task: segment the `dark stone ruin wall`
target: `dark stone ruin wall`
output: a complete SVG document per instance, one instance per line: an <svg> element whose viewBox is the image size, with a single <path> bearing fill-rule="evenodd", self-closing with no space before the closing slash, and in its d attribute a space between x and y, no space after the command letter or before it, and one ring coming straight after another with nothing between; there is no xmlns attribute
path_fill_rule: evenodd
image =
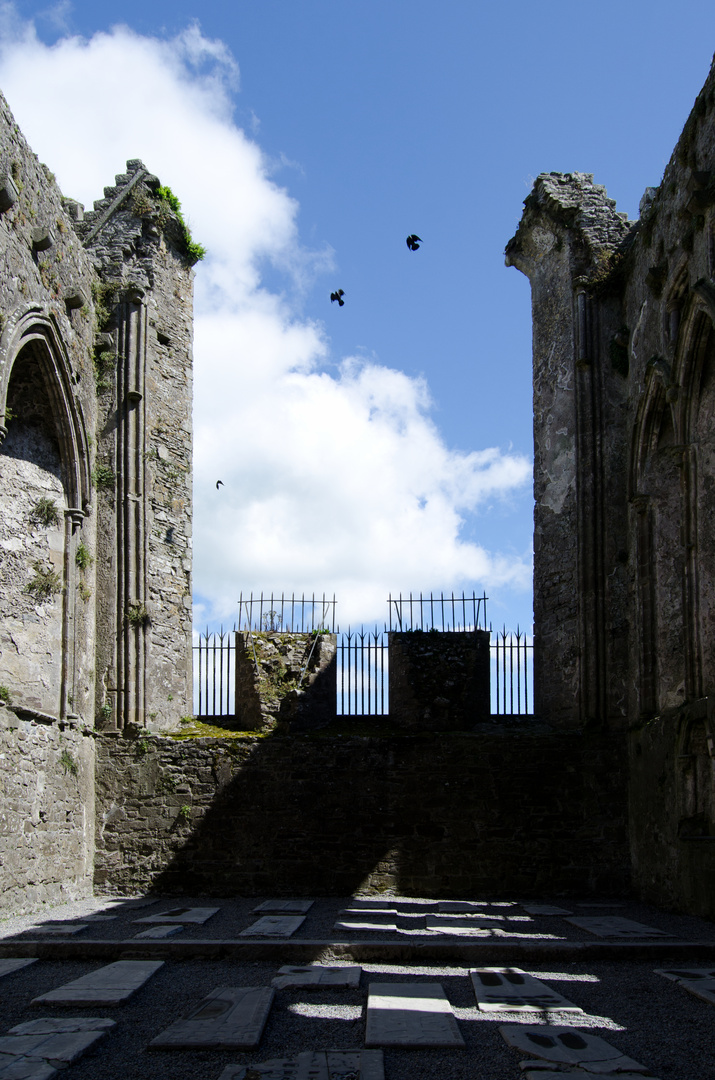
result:
<svg viewBox="0 0 715 1080"><path fill-rule="evenodd" d="M520 726L480 732L373 737L324 733L219 739L101 736L98 741L96 890L129 893L150 889L167 893L340 895L396 889L409 895L465 897L496 894L538 897L624 892L629 883L623 772L624 746L586 734L538 731Z"/></svg>
<svg viewBox="0 0 715 1080"><path fill-rule="evenodd" d="M0 916L31 911L43 903L54 904L90 896L92 892L94 845L94 783L95 749L93 733L73 723L37 721L8 707L0 706L0 760L3 766L0 820Z"/></svg>
<svg viewBox="0 0 715 1080"><path fill-rule="evenodd" d="M431 731L471 730L475 724L489 720L491 711L490 692L490 632L482 630L455 632L419 631L389 633L389 686L390 718L400 728Z"/></svg>
<svg viewBox="0 0 715 1080"><path fill-rule="evenodd" d="M630 829L635 887L645 899L715 918L715 736L710 703L715 697L715 534L711 525L715 514L715 69L711 69L658 187L645 189L638 222L627 222L603 189L586 173L542 174L527 201L519 229L507 248L507 261L530 276L534 324L535 514L535 676L537 707L551 724L599 725L612 731L630 731ZM561 511L554 511L554 496L569 482Z"/></svg>

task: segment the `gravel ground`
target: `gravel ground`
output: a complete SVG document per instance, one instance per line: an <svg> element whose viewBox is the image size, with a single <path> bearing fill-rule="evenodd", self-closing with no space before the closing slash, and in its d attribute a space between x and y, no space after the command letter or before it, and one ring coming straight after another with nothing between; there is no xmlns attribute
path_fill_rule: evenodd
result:
<svg viewBox="0 0 715 1080"><path fill-rule="evenodd" d="M466 965L439 966L420 962L416 955L411 963L364 963L360 989L278 990L259 1050L241 1054L234 1051L148 1051L147 1044L173 1021L196 1006L200 999L218 986L268 986L280 963L170 959L130 1001L116 1008L62 1009L30 1006L31 998L101 967L101 962L41 960L0 980L0 1034L16 1024L42 1016L97 1015L117 1020L117 1027L65 1075L72 1080L217 1080L227 1063L247 1064L294 1055L304 1050L362 1049L368 983L372 981L440 981L451 1003L467 1045L466 1050L385 1050L385 1080L517 1080L522 1054L508 1047L497 1030L500 1023L525 1022L513 1014L478 1012ZM522 965L585 1010L581 1017L550 1015L551 1023L566 1023L599 1034L662 1080L715 1080L715 1008L653 972L655 965L638 962L545 964L536 960ZM233 938L256 918L251 911L262 899L214 900L182 897L157 899L139 911L124 902L115 921L94 924L78 937L125 940L141 929L130 920L181 906L220 906L221 911L201 927L188 927L177 938ZM580 908L560 901L576 913L619 914L667 931L680 940L715 941L714 925L629 902L612 909ZM108 907L108 900L101 899L71 904L0 923L0 938L22 940L32 925L43 920L71 920ZM313 939L347 938L331 931L337 913L349 900L317 900L298 934ZM535 929L573 940L595 939L558 918L534 917Z"/></svg>

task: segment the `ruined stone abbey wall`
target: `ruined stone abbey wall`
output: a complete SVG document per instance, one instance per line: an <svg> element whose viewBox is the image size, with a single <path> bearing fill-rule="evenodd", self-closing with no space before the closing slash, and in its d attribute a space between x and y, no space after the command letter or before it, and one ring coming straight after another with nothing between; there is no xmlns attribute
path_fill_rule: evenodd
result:
<svg viewBox="0 0 715 1080"><path fill-rule="evenodd" d="M631 832L634 881L643 896L712 916L715 879L715 792L713 703L715 692L715 535L711 526L715 509L715 71L710 72L658 188L646 189L638 222L628 222L589 174L545 174L537 178L516 235L507 247L507 260L531 278L534 325L535 561L536 711L562 726L629 732Z"/></svg>
<svg viewBox="0 0 715 1080"><path fill-rule="evenodd" d="M171 728L191 709L191 474L192 258L183 224L156 178L135 160L87 214L79 203L63 197L52 174L31 151L0 96L0 502L0 706L2 811L0 833L0 904L11 908L91 890L94 852L94 729Z"/></svg>

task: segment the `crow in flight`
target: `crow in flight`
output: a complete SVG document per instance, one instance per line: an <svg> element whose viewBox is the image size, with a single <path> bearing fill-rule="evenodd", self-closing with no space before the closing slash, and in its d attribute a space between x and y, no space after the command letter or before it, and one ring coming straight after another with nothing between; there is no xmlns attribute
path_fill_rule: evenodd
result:
<svg viewBox="0 0 715 1080"><path fill-rule="evenodd" d="M216 482L216 489L218 490L220 486L223 486L223 481L220 481L220 480Z"/></svg>
<svg viewBox="0 0 715 1080"><path fill-rule="evenodd" d="M415 234L410 234L406 239L406 244L410 250L415 251L419 249L420 243L423 242L420 237Z"/></svg>
<svg viewBox="0 0 715 1080"><path fill-rule="evenodd" d="M340 289L336 291L331 293L330 298L332 302L337 301L339 304L339 306L344 306L344 301L342 298L344 295L344 290Z"/></svg>

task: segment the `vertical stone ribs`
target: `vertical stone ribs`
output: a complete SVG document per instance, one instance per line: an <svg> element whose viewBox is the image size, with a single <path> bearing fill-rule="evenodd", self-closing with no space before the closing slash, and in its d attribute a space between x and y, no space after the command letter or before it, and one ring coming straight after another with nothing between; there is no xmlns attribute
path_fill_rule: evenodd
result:
<svg viewBox="0 0 715 1080"><path fill-rule="evenodd" d="M146 602L145 429L144 402L146 359L147 313L139 292L133 292L120 304L118 334L118 361L117 496L118 585L117 592L118 643L117 660L117 718L119 726L144 723L145 715L146 640L148 617Z"/></svg>

